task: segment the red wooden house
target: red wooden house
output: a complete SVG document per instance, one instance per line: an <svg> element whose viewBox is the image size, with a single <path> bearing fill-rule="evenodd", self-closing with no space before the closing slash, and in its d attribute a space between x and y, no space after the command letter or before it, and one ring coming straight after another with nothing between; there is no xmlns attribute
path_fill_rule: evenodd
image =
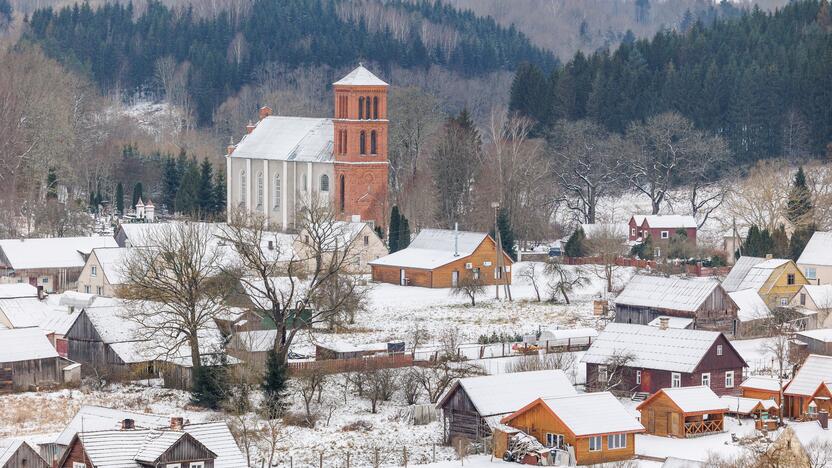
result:
<svg viewBox="0 0 832 468"><path fill-rule="evenodd" d="M641 242L649 235L654 243L664 240L667 241L675 235L678 230L684 230L687 235L687 239L692 245L696 245L697 229L697 224L695 220L692 216L677 215L632 215L629 221L629 241Z"/></svg>

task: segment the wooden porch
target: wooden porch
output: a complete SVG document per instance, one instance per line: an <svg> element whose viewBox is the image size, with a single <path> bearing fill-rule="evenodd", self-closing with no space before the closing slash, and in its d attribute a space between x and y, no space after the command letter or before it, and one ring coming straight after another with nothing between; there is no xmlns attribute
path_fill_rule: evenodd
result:
<svg viewBox="0 0 832 468"><path fill-rule="evenodd" d="M695 437L713 434L723 432L723 418L710 420L685 421L685 437Z"/></svg>

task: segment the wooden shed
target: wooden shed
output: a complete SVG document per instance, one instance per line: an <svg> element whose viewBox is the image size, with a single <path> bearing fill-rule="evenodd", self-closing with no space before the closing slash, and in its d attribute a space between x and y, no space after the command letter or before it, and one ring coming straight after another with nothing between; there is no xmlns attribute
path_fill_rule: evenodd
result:
<svg viewBox="0 0 832 468"><path fill-rule="evenodd" d="M441 409L443 414L443 430L445 443L450 443L459 437L473 441L479 441L492 435L492 430L503 416L513 413L534 399L542 396L564 396L577 394L572 383L562 370L545 370L541 371L510 373L460 379L449 389L438 403L437 408Z"/></svg>
<svg viewBox="0 0 832 468"><path fill-rule="evenodd" d="M826 396L829 390L824 382L832 382L832 357L815 354L811 354L805 360L784 390L784 416L794 419L813 419L819 409L828 408L829 400Z"/></svg>
<svg viewBox="0 0 832 468"><path fill-rule="evenodd" d="M627 284L624 289L615 299L615 322L645 325L662 316L688 318L694 321L692 328L719 331L731 334L736 333L737 306L718 281L709 279L636 275Z"/></svg>
<svg viewBox="0 0 832 468"><path fill-rule="evenodd" d="M21 440L10 440L8 441L0 441L0 468L51 468L49 464L41 457L37 450L26 442Z"/></svg>
<svg viewBox="0 0 832 468"><path fill-rule="evenodd" d="M704 386L696 387L672 388L662 389L640 404L637 408L641 413L641 421L650 435L685 438L724 432L724 416L728 409L726 404L709 388Z"/></svg>
<svg viewBox="0 0 832 468"><path fill-rule="evenodd" d="M435 288L450 288L467 279L476 280L485 285L504 284L511 284L511 258L503 251L502 260L498 258L497 245L493 238L486 233L433 229L423 229L407 248L369 262L372 272L373 281L407 286L408 285Z"/></svg>
<svg viewBox="0 0 832 468"><path fill-rule="evenodd" d="M564 449L573 448L577 465L591 465L632 459L635 455L635 434L644 432L644 428L628 410L609 392L597 392L551 398L538 398L514 413L503 418L502 423L521 430L534 437L545 446Z"/></svg>
<svg viewBox="0 0 832 468"><path fill-rule="evenodd" d="M18 390L28 390L34 387L59 385L64 382L63 368L73 363L59 356L47 337L46 333L39 328L30 328L6 329L0 331L0 389L0 393Z"/></svg>
<svg viewBox="0 0 832 468"><path fill-rule="evenodd" d="M759 376L751 376L740 384L741 396L747 398L751 398L763 400L773 400L778 403L780 402L780 387L781 383L779 379L773 377ZM784 388L788 385L788 380L783 380L782 384Z"/></svg>
<svg viewBox="0 0 832 468"><path fill-rule="evenodd" d="M764 417L769 418L775 418L779 413L780 409L776 401L772 399L764 400L759 399L733 396L721 396L721 401L727 405L728 409L727 414L735 415L739 417L751 417L757 419Z"/></svg>

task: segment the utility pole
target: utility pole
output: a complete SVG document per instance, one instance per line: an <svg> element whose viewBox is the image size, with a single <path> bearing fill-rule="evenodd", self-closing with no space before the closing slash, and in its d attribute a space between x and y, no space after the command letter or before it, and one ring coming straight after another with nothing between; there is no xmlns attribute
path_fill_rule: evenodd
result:
<svg viewBox="0 0 832 468"><path fill-rule="evenodd" d="M501 240L500 232L498 224L498 211L501 203L495 201L490 204L494 209L494 223L496 247L495 278L495 284L496 298L500 300L500 295L499 291L503 273L503 260Z"/></svg>

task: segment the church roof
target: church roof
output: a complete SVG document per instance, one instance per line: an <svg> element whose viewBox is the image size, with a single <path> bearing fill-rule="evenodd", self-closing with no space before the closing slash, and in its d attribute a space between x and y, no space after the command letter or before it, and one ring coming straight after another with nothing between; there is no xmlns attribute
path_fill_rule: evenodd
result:
<svg viewBox="0 0 832 468"><path fill-rule="evenodd" d="M331 119L281 116L267 116L259 122L250 134L245 135L230 156L234 158L244 158L311 162L326 162L332 160L334 127Z"/></svg>
<svg viewBox="0 0 832 468"><path fill-rule="evenodd" d="M348 85L379 86L388 86L388 84L376 76L362 65L360 65L334 84L335 85Z"/></svg>

